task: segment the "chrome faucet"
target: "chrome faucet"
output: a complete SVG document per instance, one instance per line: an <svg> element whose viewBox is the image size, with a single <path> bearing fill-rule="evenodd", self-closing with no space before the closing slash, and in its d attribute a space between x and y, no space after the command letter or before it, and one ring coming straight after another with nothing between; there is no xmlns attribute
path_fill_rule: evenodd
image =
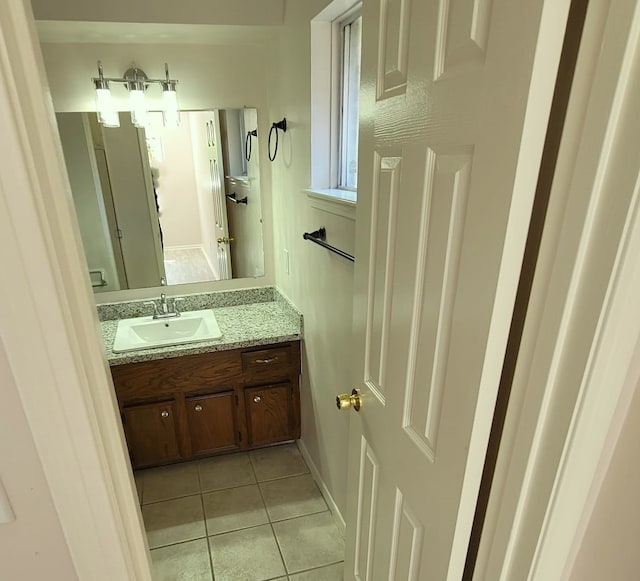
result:
<svg viewBox="0 0 640 581"><path fill-rule="evenodd" d="M159 301L149 301L144 303L145 305L149 305L153 307L153 319L159 319L179 317L182 316L177 303L185 299L180 298L168 299L167 298L165 293L161 293Z"/></svg>

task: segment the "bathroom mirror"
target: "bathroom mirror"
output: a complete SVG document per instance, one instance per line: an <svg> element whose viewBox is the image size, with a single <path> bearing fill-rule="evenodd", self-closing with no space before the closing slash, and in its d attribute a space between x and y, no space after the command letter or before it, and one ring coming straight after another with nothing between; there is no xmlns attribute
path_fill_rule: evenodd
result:
<svg viewBox="0 0 640 581"><path fill-rule="evenodd" d="M181 111L179 127L164 127L161 113L150 113L148 125L144 129L133 127L129 113L120 112L120 127L104 127L98 123L96 114L88 112L57 113L57 122L92 285L95 292L113 291L238 278L264 276L264 261L258 149L251 134L258 126L257 110L250 108L198 111Z"/></svg>

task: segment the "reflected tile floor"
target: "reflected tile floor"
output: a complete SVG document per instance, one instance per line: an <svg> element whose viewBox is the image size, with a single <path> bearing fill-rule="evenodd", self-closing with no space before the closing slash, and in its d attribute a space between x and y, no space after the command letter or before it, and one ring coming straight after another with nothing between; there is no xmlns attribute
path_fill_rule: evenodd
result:
<svg viewBox="0 0 640 581"><path fill-rule="evenodd" d="M287 444L259 450L200 460L166 467L136 471L135 478L151 552L155 581L342 581L343 574L344 541L323 498L295 444Z"/></svg>

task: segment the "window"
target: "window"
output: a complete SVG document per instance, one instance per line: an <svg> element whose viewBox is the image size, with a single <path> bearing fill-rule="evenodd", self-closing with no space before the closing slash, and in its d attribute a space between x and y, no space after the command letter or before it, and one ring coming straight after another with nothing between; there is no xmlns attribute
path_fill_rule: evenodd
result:
<svg viewBox="0 0 640 581"><path fill-rule="evenodd" d="M310 187L306 190L314 205L318 201L331 203L334 211L344 212L355 219L355 206L357 195L358 153L358 108L361 62L361 42L362 30L361 3L350 4L349 0L334 0L311 21L311 164ZM338 211L336 204L343 207Z"/></svg>
<svg viewBox="0 0 640 581"><path fill-rule="evenodd" d="M358 136L358 106L360 73L362 16L358 13L340 22L341 36L341 76L340 114L339 125L340 130L339 153L339 166L338 187L344 189L357 190Z"/></svg>

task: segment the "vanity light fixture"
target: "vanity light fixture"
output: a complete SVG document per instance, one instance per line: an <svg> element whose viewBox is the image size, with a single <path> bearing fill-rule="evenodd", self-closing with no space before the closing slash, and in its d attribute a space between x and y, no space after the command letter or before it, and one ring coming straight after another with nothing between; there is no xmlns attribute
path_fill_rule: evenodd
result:
<svg viewBox="0 0 640 581"><path fill-rule="evenodd" d="M169 76L168 64L165 62L165 74L166 78L162 83L163 97L162 95L163 122L165 126L176 127L180 124L180 119L176 88L177 81L171 80Z"/></svg>
<svg viewBox="0 0 640 581"><path fill-rule="evenodd" d="M99 122L103 125L109 127L119 127L119 117L113 103L110 90L109 81L104 78L102 64L98 60L98 77L93 79L94 86L96 91L96 108Z"/></svg>
<svg viewBox="0 0 640 581"><path fill-rule="evenodd" d="M161 84L163 92L162 101L163 119L164 125L175 127L179 125L179 113L176 89L178 81L170 78L167 62L165 65L165 79L150 79L143 70L134 65L124 73L123 77L119 78L109 77L104 77L102 65L98 60L98 77L92 79L96 92L96 102L98 118L102 125L110 127L119 127L118 113L113 103L110 88L110 83L117 83L124 84L129 91L129 104L133 126L141 128L146 126L148 119L148 112L145 94L146 90L150 84Z"/></svg>

